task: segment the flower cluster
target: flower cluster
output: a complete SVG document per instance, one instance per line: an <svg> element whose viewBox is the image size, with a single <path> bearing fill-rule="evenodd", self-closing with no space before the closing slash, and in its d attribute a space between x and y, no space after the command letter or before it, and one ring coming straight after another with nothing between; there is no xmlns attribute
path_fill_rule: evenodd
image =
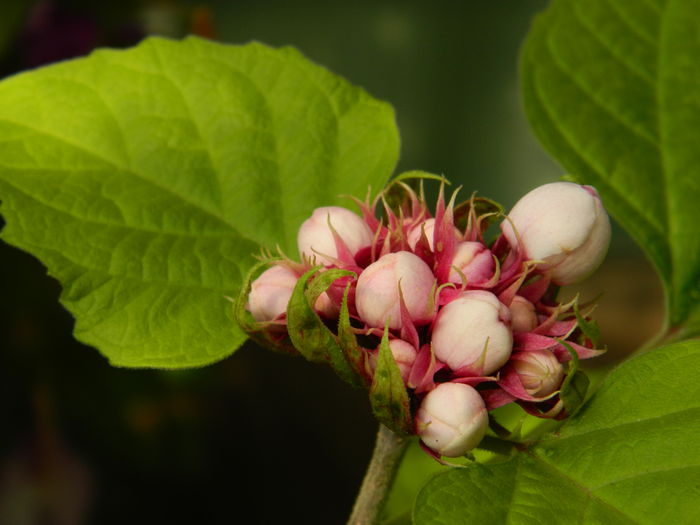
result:
<svg viewBox="0 0 700 525"><path fill-rule="evenodd" d="M609 219L594 188L561 181L541 186L523 197L506 217L494 202L476 197L457 205L454 197L446 204L442 189L433 215L422 196L400 180L372 201L358 202L362 215L340 207L318 207L297 232L301 263L283 257L265 262L269 267L243 291L243 307L255 321L241 321L245 328L262 343L331 364L344 379L368 387L375 414L392 429L419 434L424 445L436 456L459 457L475 447L486 433L489 410L517 401L528 413L547 418L564 418L568 407L560 395L573 368L566 363L599 355L589 321L575 301L560 305L555 298L559 286L582 280L600 264L611 237ZM499 219L501 232L493 242L485 242L486 229ZM381 203L382 219L376 212Z"/></svg>

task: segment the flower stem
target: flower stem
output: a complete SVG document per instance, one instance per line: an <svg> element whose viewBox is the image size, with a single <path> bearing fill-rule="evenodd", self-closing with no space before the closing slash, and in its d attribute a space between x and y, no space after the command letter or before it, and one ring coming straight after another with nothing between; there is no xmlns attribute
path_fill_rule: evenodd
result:
<svg viewBox="0 0 700 525"><path fill-rule="evenodd" d="M396 434L384 426L380 424L373 453L367 470L353 508L352 513L347 523L349 525L372 525L377 524L390 490L399 465L410 439L410 438Z"/></svg>

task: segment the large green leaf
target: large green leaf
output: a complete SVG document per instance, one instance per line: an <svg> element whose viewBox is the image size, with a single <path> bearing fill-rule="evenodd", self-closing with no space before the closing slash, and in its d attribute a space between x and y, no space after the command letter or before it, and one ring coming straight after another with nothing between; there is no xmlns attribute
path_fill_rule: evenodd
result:
<svg viewBox="0 0 700 525"><path fill-rule="evenodd" d="M416 524L460 524L475 523L502 524L587 523L694 524L700 522L700 386L697 376L700 365L700 342L692 341L662 348L628 361L612 372L590 401L557 432L503 463L478 465L450 471L435 477L424 487L417 500L414 515Z"/></svg>
<svg viewBox="0 0 700 525"><path fill-rule="evenodd" d="M392 108L307 60L292 48L272 49L260 44L230 46L193 38L180 42L152 38L127 51L100 50L87 58L70 61L13 77L0 84L0 196L6 225L2 239L37 256L63 284L62 302L76 317L75 337L100 349L115 365L171 367L198 366L223 358L240 345L245 336L230 319L224 295L234 295L260 246L280 246L291 256L296 256L295 231L314 207L341 202L340 194L365 195L368 184L379 189L390 176L398 156L398 138Z"/></svg>
<svg viewBox="0 0 700 525"><path fill-rule="evenodd" d="M522 79L526 112L536 133L547 148L579 182L595 185L613 215L644 249L657 268L666 287L670 329L685 327L685 336L700 333L700 148L697 141L700 124L700 0L554 0L534 24L522 52Z"/></svg>

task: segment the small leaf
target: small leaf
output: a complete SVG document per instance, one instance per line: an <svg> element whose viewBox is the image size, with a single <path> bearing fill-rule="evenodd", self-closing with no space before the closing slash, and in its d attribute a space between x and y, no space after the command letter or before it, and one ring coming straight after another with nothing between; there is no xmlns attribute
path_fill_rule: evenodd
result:
<svg viewBox="0 0 700 525"><path fill-rule="evenodd" d="M405 186L407 186L415 191L418 187L422 188L423 180L429 180L440 181L441 183L450 184L448 180L444 177L427 172L418 170L411 170L413 171L404 172L392 178L383 190L383 199L392 210L398 210L410 201L410 197L406 190Z"/></svg>
<svg viewBox="0 0 700 525"><path fill-rule="evenodd" d="M413 433L413 420L411 414L408 394L398 366L389 347L388 328L385 329L378 352L375 372L370 389L370 403L374 414L380 422L396 433L404 435Z"/></svg>
<svg viewBox="0 0 700 525"><path fill-rule="evenodd" d="M700 365L700 341L690 341L658 349L623 363L606 378L601 387L576 415L566 421L558 431L548 435L504 463L473 465L435 476L420 492L414 508L415 524L448 525L467 523L551 523L694 524L700 522L700 421L700 385L696 376Z"/></svg>
<svg viewBox="0 0 700 525"><path fill-rule="evenodd" d="M597 323L593 320L587 320L581 313L577 302L574 302L573 309L577 322L577 324L584 336L590 340L594 348L598 347L600 340L600 331Z"/></svg>
<svg viewBox="0 0 700 525"><path fill-rule="evenodd" d="M687 337L700 333L700 152L697 135L700 124L700 69L697 64L700 53L700 0L553 0L547 10L535 21L523 48L521 63L524 106L533 129L547 149L571 173L576 182L594 185L599 191L608 210L635 239L655 265L664 284L667 300L667 324Z"/></svg>
<svg viewBox="0 0 700 525"><path fill-rule="evenodd" d="M575 372L569 372L561 388L560 397L569 416L574 415L584 403L590 382L586 374L580 370Z"/></svg>
<svg viewBox="0 0 700 525"><path fill-rule="evenodd" d="M260 246L296 254L296 230L315 207L348 202L341 195L365 195L369 185L381 189L393 170L398 155L398 135L391 107L311 62L292 48L275 49L256 43L234 47L192 37L181 42L151 37L130 50L100 50L88 56L13 76L0 83L0 196L4 221L3 240L37 256L63 285L61 301L76 318L75 337L100 349L114 365L171 368L203 365L225 358L245 340L245 334L233 323L225 296L236 296Z"/></svg>
<svg viewBox="0 0 700 525"><path fill-rule="evenodd" d="M347 361L359 376L369 381L370 375L367 366L367 352L360 348L351 326L348 305L348 300L351 284L349 283L346 287L344 293L339 316L338 329L338 342Z"/></svg>
<svg viewBox="0 0 700 525"><path fill-rule="evenodd" d="M297 350L309 361L329 364L338 375L342 379L353 386L360 387L364 385L364 381L347 360L337 341L336 337L326 326L312 307L318 298L335 280L356 274L345 270L333 269L321 272L318 267L310 270L300 277L295 287L287 309L287 329L292 342ZM315 279L309 284L311 277Z"/></svg>
<svg viewBox="0 0 700 525"><path fill-rule="evenodd" d="M561 386L559 396L569 417L573 416L584 403L590 382L585 373L579 370L579 358L577 352L565 341L558 341L564 346L571 356L571 360L568 363L569 370Z"/></svg>

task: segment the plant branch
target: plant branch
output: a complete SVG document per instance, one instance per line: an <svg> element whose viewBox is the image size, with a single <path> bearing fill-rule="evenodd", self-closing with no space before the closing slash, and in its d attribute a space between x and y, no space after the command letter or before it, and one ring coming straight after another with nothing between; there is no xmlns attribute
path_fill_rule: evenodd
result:
<svg viewBox="0 0 700 525"><path fill-rule="evenodd" d="M384 426L380 424L373 453L347 525L372 525L377 524L392 485L398 467L409 442L410 438L396 434Z"/></svg>

